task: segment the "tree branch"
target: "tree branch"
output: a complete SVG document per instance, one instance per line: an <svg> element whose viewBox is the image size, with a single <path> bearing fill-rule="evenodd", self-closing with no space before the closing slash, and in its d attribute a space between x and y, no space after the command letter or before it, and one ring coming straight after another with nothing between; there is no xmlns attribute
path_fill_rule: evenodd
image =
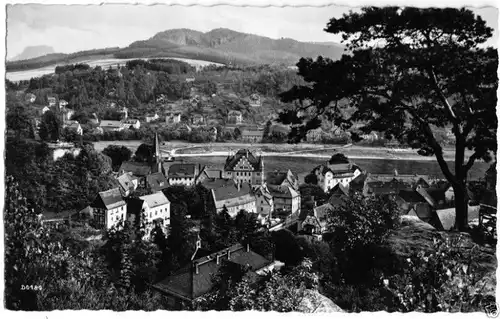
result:
<svg viewBox="0 0 500 319"><path fill-rule="evenodd" d="M467 162L463 167L465 170L465 174L471 169L475 161L476 160L480 158L479 154L476 152L474 152L469 158Z"/></svg>
<svg viewBox="0 0 500 319"><path fill-rule="evenodd" d="M428 71L433 85L439 97L444 105L448 111L450 118L451 118L454 125L458 127L459 121L457 117L447 99L439 86L437 79L437 77L432 67L430 67Z"/></svg>

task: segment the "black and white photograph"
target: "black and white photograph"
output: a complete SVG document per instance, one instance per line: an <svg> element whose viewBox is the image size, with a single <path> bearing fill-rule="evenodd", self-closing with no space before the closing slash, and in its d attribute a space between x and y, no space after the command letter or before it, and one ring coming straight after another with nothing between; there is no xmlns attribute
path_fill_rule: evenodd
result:
<svg viewBox="0 0 500 319"><path fill-rule="evenodd" d="M363 312L412 313L479 313L479 318L496 318L499 314L497 295L497 117L499 10L493 5L394 4L364 4L257 1L151 3L19 3L9 0L5 6L5 71L3 196L4 312L14 314L27 311L39 318L54 318L53 310L70 310L230 312L264 312L344 315Z"/></svg>

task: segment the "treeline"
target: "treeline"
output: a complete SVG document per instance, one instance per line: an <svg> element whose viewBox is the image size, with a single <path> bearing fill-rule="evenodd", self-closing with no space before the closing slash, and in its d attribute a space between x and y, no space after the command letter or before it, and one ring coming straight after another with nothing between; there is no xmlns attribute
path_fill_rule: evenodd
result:
<svg viewBox="0 0 500 319"><path fill-rule="evenodd" d="M125 66L129 69L134 69L138 66L140 66L147 70L156 71L160 71L165 72L169 74L180 74L192 72L197 71L194 67L185 62L171 59L153 59L147 60L137 59L135 60L127 61Z"/></svg>

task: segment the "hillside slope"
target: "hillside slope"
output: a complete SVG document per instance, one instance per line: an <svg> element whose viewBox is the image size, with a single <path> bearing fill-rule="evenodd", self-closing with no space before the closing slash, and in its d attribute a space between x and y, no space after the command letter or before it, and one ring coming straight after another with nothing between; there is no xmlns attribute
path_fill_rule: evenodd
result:
<svg viewBox="0 0 500 319"><path fill-rule="evenodd" d="M29 46L24 48L23 52L8 60L11 61L17 61L31 59L50 54L54 53L54 49L52 47L44 45L40 45L36 46Z"/></svg>

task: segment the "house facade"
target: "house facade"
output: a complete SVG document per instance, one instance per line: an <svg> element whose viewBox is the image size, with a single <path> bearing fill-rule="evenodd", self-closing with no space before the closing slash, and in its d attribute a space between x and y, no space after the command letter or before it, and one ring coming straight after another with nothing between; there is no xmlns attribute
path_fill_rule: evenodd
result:
<svg viewBox="0 0 500 319"><path fill-rule="evenodd" d="M251 130L243 129L241 133L241 140L246 142L255 143L259 143L262 141L264 133L262 130Z"/></svg>
<svg viewBox="0 0 500 319"><path fill-rule="evenodd" d="M140 121L137 119L132 119L129 118L122 120L123 125L127 128L131 128L138 129L140 128Z"/></svg>
<svg viewBox="0 0 500 319"><path fill-rule="evenodd" d="M165 229L170 225L170 203L168 199L163 192L159 191L149 195L141 196L140 199L144 201L145 205L144 214L145 212L145 222L149 225L157 224L161 226Z"/></svg>
<svg viewBox="0 0 500 319"><path fill-rule="evenodd" d="M282 171L276 170L272 172L267 172L265 177L265 181L268 185L287 186L291 187L292 188L296 191L300 190L299 189L299 180L296 174L294 174L290 169L286 171Z"/></svg>
<svg viewBox="0 0 500 319"><path fill-rule="evenodd" d="M111 131L121 131L125 129L125 128L124 124L120 121L108 120L102 120L99 127L104 131L102 132Z"/></svg>
<svg viewBox="0 0 500 319"><path fill-rule="evenodd" d="M265 183L259 187L255 192L256 204L257 214L258 212L260 220L268 220L272 217L272 213L274 210L273 196L271 194Z"/></svg>
<svg viewBox="0 0 500 319"><path fill-rule="evenodd" d="M192 124L195 125L199 125L204 123L204 119L203 115L199 114L196 114L192 116Z"/></svg>
<svg viewBox="0 0 500 319"><path fill-rule="evenodd" d="M177 112L175 113L167 113L166 116L166 124L173 124L180 123L181 121L181 114Z"/></svg>
<svg viewBox="0 0 500 319"><path fill-rule="evenodd" d="M237 183L232 183L230 184L226 184L221 187L211 189L212 195L216 210L219 214L226 206L228 213L231 217L235 217L240 210L244 210L251 213L257 213L256 203L256 199L249 184Z"/></svg>
<svg viewBox="0 0 500 319"><path fill-rule="evenodd" d="M74 121L75 122L70 123L67 127L71 130L75 131L77 135L83 135L83 130L81 126L78 122Z"/></svg>
<svg viewBox="0 0 500 319"><path fill-rule="evenodd" d="M131 172L127 172L117 177L117 180L120 186L120 190L123 196L128 196L134 191L137 189L139 183L138 178L134 177L132 173Z"/></svg>
<svg viewBox="0 0 500 319"><path fill-rule="evenodd" d="M227 177L235 180L240 183L249 184L256 187L262 185L264 178L264 161L262 156L258 157L254 156L248 149L241 149L233 155L229 155L226 159L226 162L224 168L224 172Z"/></svg>
<svg viewBox="0 0 500 319"><path fill-rule="evenodd" d="M109 229L117 225L121 221L125 221L127 217L127 206L118 187L107 191L100 192L90 206L93 217L93 223L96 228L100 228Z"/></svg>
<svg viewBox="0 0 500 319"><path fill-rule="evenodd" d="M301 197L299 193L292 188L288 186L274 185L266 185L269 192L272 197L275 211L282 211L291 212L291 214L299 214L301 205Z"/></svg>
<svg viewBox="0 0 500 319"><path fill-rule="evenodd" d="M228 123L235 124L241 124L243 120L243 117L241 112L239 111L233 110L228 112Z"/></svg>
<svg viewBox="0 0 500 319"><path fill-rule="evenodd" d="M191 186L195 185L196 179L199 174L199 169L198 165L194 164L173 164L169 166L167 178L170 185L178 185Z"/></svg>
<svg viewBox="0 0 500 319"><path fill-rule="evenodd" d="M343 164L325 165L320 165L313 170L313 172L316 176L318 181L318 185L326 192L327 192L338 184L340 183L344 186L348 186L351 181L361 174L360 170L357 166L350 163L341 163Z"/></svg>

